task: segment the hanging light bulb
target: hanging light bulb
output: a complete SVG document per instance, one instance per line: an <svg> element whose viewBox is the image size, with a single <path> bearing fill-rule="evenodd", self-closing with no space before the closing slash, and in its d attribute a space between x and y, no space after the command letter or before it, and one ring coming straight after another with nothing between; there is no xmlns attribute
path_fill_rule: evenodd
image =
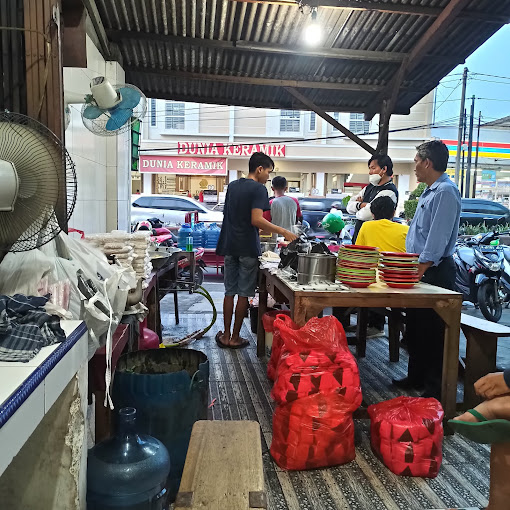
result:
<svg viewBox="0 0 510 510"><path fill-rule="evenodd" d="M313 7L311 11L311 21L306 28L304 32L304 38L307 45L312 46L317 46L321 44L322 40L322 28L317 21L317 7Z"/></svg>

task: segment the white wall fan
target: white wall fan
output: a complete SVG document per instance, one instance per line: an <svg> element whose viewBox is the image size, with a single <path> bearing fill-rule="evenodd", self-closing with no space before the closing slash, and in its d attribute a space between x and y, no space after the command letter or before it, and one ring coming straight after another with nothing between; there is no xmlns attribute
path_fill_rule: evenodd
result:
<svg viewBox="0 0 510 510"><path fill-rule="evenodd" d="M78 94L65 91L64 96L66 107L66 128L69 122L70 112L68 104L82 103L81 114L83 123L88 130L97 135L104 136L114 136L129 130L134 122L143 118L147 108L147 100L142 91L132 84L123 84L113 85L104 77L100 76L93 79L90 85L90 94Z"/></svg>

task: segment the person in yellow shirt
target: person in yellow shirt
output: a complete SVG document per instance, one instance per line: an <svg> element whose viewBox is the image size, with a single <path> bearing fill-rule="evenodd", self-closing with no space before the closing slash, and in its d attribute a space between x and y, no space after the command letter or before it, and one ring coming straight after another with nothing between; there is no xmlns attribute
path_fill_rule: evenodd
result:
<svg viewBox="0 0 510 510"><path fill-rule="evenodd" d="M396 208L396 204L390 196L376 197L371 203L371 210L374 220L364 222L360 230L356 241L356 245L372 246L377 247L382 251L397 252L406 252L405 243L409 226L392 221Z"/></svg>

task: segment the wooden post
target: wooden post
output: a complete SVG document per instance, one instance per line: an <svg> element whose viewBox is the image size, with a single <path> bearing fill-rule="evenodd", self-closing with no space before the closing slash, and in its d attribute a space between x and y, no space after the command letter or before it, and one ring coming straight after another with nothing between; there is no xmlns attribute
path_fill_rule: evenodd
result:
<svg viewBox="0 0 510 510"><path fill-rule="evenodd" d="M39 121L48 127L59 139L63 141L63 84L61 34L61 0L24 0L25 41L27 104L27 115Z"/></svg>

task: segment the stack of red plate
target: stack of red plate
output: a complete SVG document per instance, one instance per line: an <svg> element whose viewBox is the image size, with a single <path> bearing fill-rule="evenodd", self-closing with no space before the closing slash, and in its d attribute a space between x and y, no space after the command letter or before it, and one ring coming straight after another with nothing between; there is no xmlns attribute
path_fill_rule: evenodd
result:
<svg viewBox="0 0 510 510"><path fill-rule="evenodd" d="M378 249L374 247L353 245L342 245L338 252L337 280L351 287L358 288L362 288L367 287L376 281L376 270L379 259L379 253Z"/></svg>
<svg viewBox="0 0 510 510"><path fill-rule="evenodd" d="M379 270L380 277L389 287L398 288L412 288L415 284L419 282L418 269L418 254L408 253L382 252Z"/></svg>

